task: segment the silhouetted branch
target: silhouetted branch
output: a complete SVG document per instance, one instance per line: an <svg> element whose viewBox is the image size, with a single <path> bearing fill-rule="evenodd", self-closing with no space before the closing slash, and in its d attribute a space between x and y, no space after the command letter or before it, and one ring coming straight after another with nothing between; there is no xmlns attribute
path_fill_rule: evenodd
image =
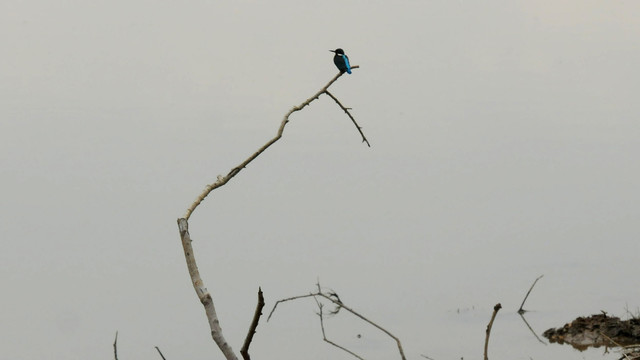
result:
<svg viewBox="0 0 640 360"><path fill-rule="evenodd" d="M116 331L114 343L113 342L114 354L115 360L118 360L117 349L117 345L118 331Z"/></svg>
<svg viewBox="0 0 640 360"><path fill-rule="evenodd" d="M158 352L163 360L167 360L166 359L163 355L158 346L155 347L155 348Z"/></svg>
<svg viewBox="0 0 640 360"><path fill-rule="evenodd" d="M398 347L398 350L402 360L406 360L406 359L400 340L394 335L384 328L370 320L346 305L341 301L335 292L327 293L321 291L320 283L317 284L318 290L317 292L306 295L295 296L277 301L272 310L269 317L270 318L278 304L282 302L311 297L317 302L317 297L323 298L338 306L339 308L349 312L372 326L378 329L393 339L394 339Z"/></svg>
<svg viewBox="0 0 640 360"><path fill-rule="evenodd" d="M249 329L243 345L240 351L241 355L242 355L244 360L250 360L250 356L248 352L249 347L251 343L261 316L262 314L262 310L265 305L263 294L261 288L259 288L258 295L258 301L252 322Z"/></svg>
<svg viewBox="0 0 640 360"><path fill-rule="evenodd" d="M535 280L528 291L518 311L519 314L522 314L526 312L527 311L523 309L523 307L530 293L535 285L538 281L540 279L545 275L542 275L535 279Z"/></svg>
<svg viewBox="0 0 640 360"><path fill-rule="evenodd" d="M491 329L495 318L498 312L501 308L502 307L500 303L499 303L494 306L494 310L490 321L487 327L486 331L486 335L484 351L484 360L488 360L488 346Z"/></svg>

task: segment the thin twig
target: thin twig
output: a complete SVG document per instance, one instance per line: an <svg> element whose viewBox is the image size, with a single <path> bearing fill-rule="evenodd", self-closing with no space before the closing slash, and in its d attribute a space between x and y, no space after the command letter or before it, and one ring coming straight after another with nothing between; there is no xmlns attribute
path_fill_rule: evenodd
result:
<svg viewBox="0 0 640 360"><path fill-rule="evenodd" d="M215 183L207 185L200 195L196 199L187 210L184 216L184 219L188 220L199 204L215 189L224 185L235 176L251 162L255 159L268 148L282 137L286 125L289 121L289 117L295 112L300 111L310 104L310 103L319 98L323 93L327 93L327 89L344 74L339 72L335 77L330 80L326 85L313 95L299 105L293 107L286 113L282 121L275 137L271 139L243 162L234 168L225 176L219 175ZM356 65L350 68L356 69L360 67ZM360 127L356 124L360 133L362 134ZM345 108L341 105L340 105L343 109ZM335 99L331 94L330 96ZM348 113L349 117L352 116Z"/></svg>
<svg viewBox="0 0 640 360"><path fill-rule="evenodd" d="M280 303L299 299L301 298L314 297L318 294L314 293L311 293L311 294L296 296L284 299L278 300L274 305L267 319L267 323L269 321L277 307Z"/></svg>
<svg viewBox="0 0 640 360"><path fill-rule="evenodd" d="M252 322L249 329L243 345L240 352L244 360L250 360L250 356L248 350L251 343L260 319L265 303L262 291L259 286L258 297L258 301Z"/></svg>
<svg viewBox="0 0 640 360"><path fill-rule="evenodd" d="M384 328L365 317L354 310L345 305L340 301L336 300L329 296L323 293L318 293L317 296L320 296L330 301L344 309L357 317L373 326L383 332L396 341L400 355L403 360L407 360L406 359L400 340L394 335Z"/></svg>
<svg viewBox="0 0 640 360"><path fill-rule="evenodd" d="M117 349L117 345L118 331L116 331L114 343L113 342L114 354L115 360L118 360Z"/></svg>
<svg viewBox="0 0 640 360"><path fill-rule="evenodd" d="M608 340L616 346L622 348L621 354L622 352L622 357L619 359L623 359L632 360L624 351L624 349L625 347L618 343L608 336L606 335L601 331L600 330L600 335L604 337L604 338ZM607 348L609 347L607 346L606 346Z"/></svg>
<svg viewBox="0 0 640 360"><path fill-rule="evenodd" d="M488 346L491 329L495 318L498 312L501 308L502 307L500 303L499 303L494 306L494 310L490 321L487 327L486 331L486 335L484 351L484 360L488 360Z"/></svg>
<svg viewBox="0 0 640 360"><path fill-rule="evenodd" d="M524 322L528 328L536 338L537 340L545 345L549 345L547 343L540 339L540 338L531 327L527 321L522 313L519 313L519 314Z"/></svg>
<svg viewBox="0 0 640 360"><path fill-rule="evenodd" d="M349 109L342 105L340 101L327 90L324 92L335 101L343 111L347 114L354 124L361 135L362 137L362 142L364 142L369 146L367 147L371 147L369 142L362 131L362 129L358 124L355 119L351 114L349 111Z"/></svg>
<svg viewBox="0 0 640 360"><path fill-rule="evenodd" d="M519 314L522 314L526 312L527 311L523 309L523 307L530 293L535 285L538 281L540 279L545 275L542 275L535 279L535 280L528 291L518 311Z"/></svg>
<svg viewBox="0 0 640 360"><path fill-rule="evenodd" d="M323 304L319 302L317 298L315 296L314 299L319 307L319 311L318 315L320 319L321 331L322 331L323 339L326 342L348 353L361 360L365 360L364 359L355 353L340 345L328 339L326 336L323 318L324 320L323 313Z"/></svg>
<svg viewBox="0 0 640 360"><path fill-rule="evenodd" d="M402 360L406 360L406 359L400 340L394 335L384 328L370 320L356 311L351 308L347 306L337 297L335 293L327 294L323 293L318 282L317 286L318 288L318 292L312 293L305 295L296 296L284 299L277 301L270 313L269 317L270 319L279 303L304 298L312 297L317 301L316 297L321 297L331 302L336 305L341 309L343 309L383 332L388 336L395 340Z"/></svg>
<svg viewBox="0 0 640 360"><path fill-rule="evenodd" d="M158 352L163 360L167 360L166 359L160 350L158 346L155 346L155 348Z"/></svg>

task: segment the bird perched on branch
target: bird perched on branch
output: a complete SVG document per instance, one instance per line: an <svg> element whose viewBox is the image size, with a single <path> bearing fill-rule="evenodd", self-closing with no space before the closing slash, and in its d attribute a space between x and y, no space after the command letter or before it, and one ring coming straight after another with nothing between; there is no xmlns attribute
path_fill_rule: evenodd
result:
<svg viewBox="0 0 640 360"><path fill-rule="evenodd" d="M352 74L351 68L348 57L346 56L342 48L338 48L335 50L329 50L330 52L334 52L335 54L333 59L334 63L341 73L347 72L348 74Z"/></svg>

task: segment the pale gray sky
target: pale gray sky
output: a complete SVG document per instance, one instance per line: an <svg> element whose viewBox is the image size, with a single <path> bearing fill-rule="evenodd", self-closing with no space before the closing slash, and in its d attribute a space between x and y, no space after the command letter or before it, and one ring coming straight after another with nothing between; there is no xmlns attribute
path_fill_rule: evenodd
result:
<svg viewBox="0 0 640 360"><path fill-rule="evenodd" d="M601 309L623 314L625 305L636 309L640 292L634 285L640 212L639 71L639 1L279 1L266 3L201 1L7 1L0 3L0 143L3 249L0 253L0 360L112 358L113 334L119 329L120 359L157 359L156 344L171 358L222 358L210 338L205 316L189 281L175 222L206 184L228 171L274 135L285 112L317 91L336 73L329 50L341 46L360 69L338 81L331 89L353 112L373 146L367 149L348 118L326 97L291 118L283 139L223 188L213 193L189 220L203 279L212 291L228 341L239 351L254 309L257 286L264 288L268 309L276 299L311 291L318 277L354 307L376 319L402 338L409 358L481 358L485 327L495 302L506 306L493 331L497 358L582 358L586 355L558 346L540 347L513 314L533 278L546 274L529 305L537 310L531 321L538 332ZM261 323L252 350L256 358L349 358L322 343L312 301L281 308L271 323ZM372 360L396 356L392 344L371 330L336 317L332 331Z"/></svg>

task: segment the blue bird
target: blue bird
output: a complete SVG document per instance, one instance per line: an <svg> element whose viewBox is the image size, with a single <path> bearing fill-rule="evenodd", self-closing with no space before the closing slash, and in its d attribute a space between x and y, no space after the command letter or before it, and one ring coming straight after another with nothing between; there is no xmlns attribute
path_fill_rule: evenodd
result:
<svg viewBox="0 0 640 360"><path fill-rule="evenodd" d="M329 50L330 52L334 52L335 54L333 59L334 63L341 73L347 72L348 74L352 74L351 68L348 57L346 56L342 48L339 48L335 50Z"/></svg>

